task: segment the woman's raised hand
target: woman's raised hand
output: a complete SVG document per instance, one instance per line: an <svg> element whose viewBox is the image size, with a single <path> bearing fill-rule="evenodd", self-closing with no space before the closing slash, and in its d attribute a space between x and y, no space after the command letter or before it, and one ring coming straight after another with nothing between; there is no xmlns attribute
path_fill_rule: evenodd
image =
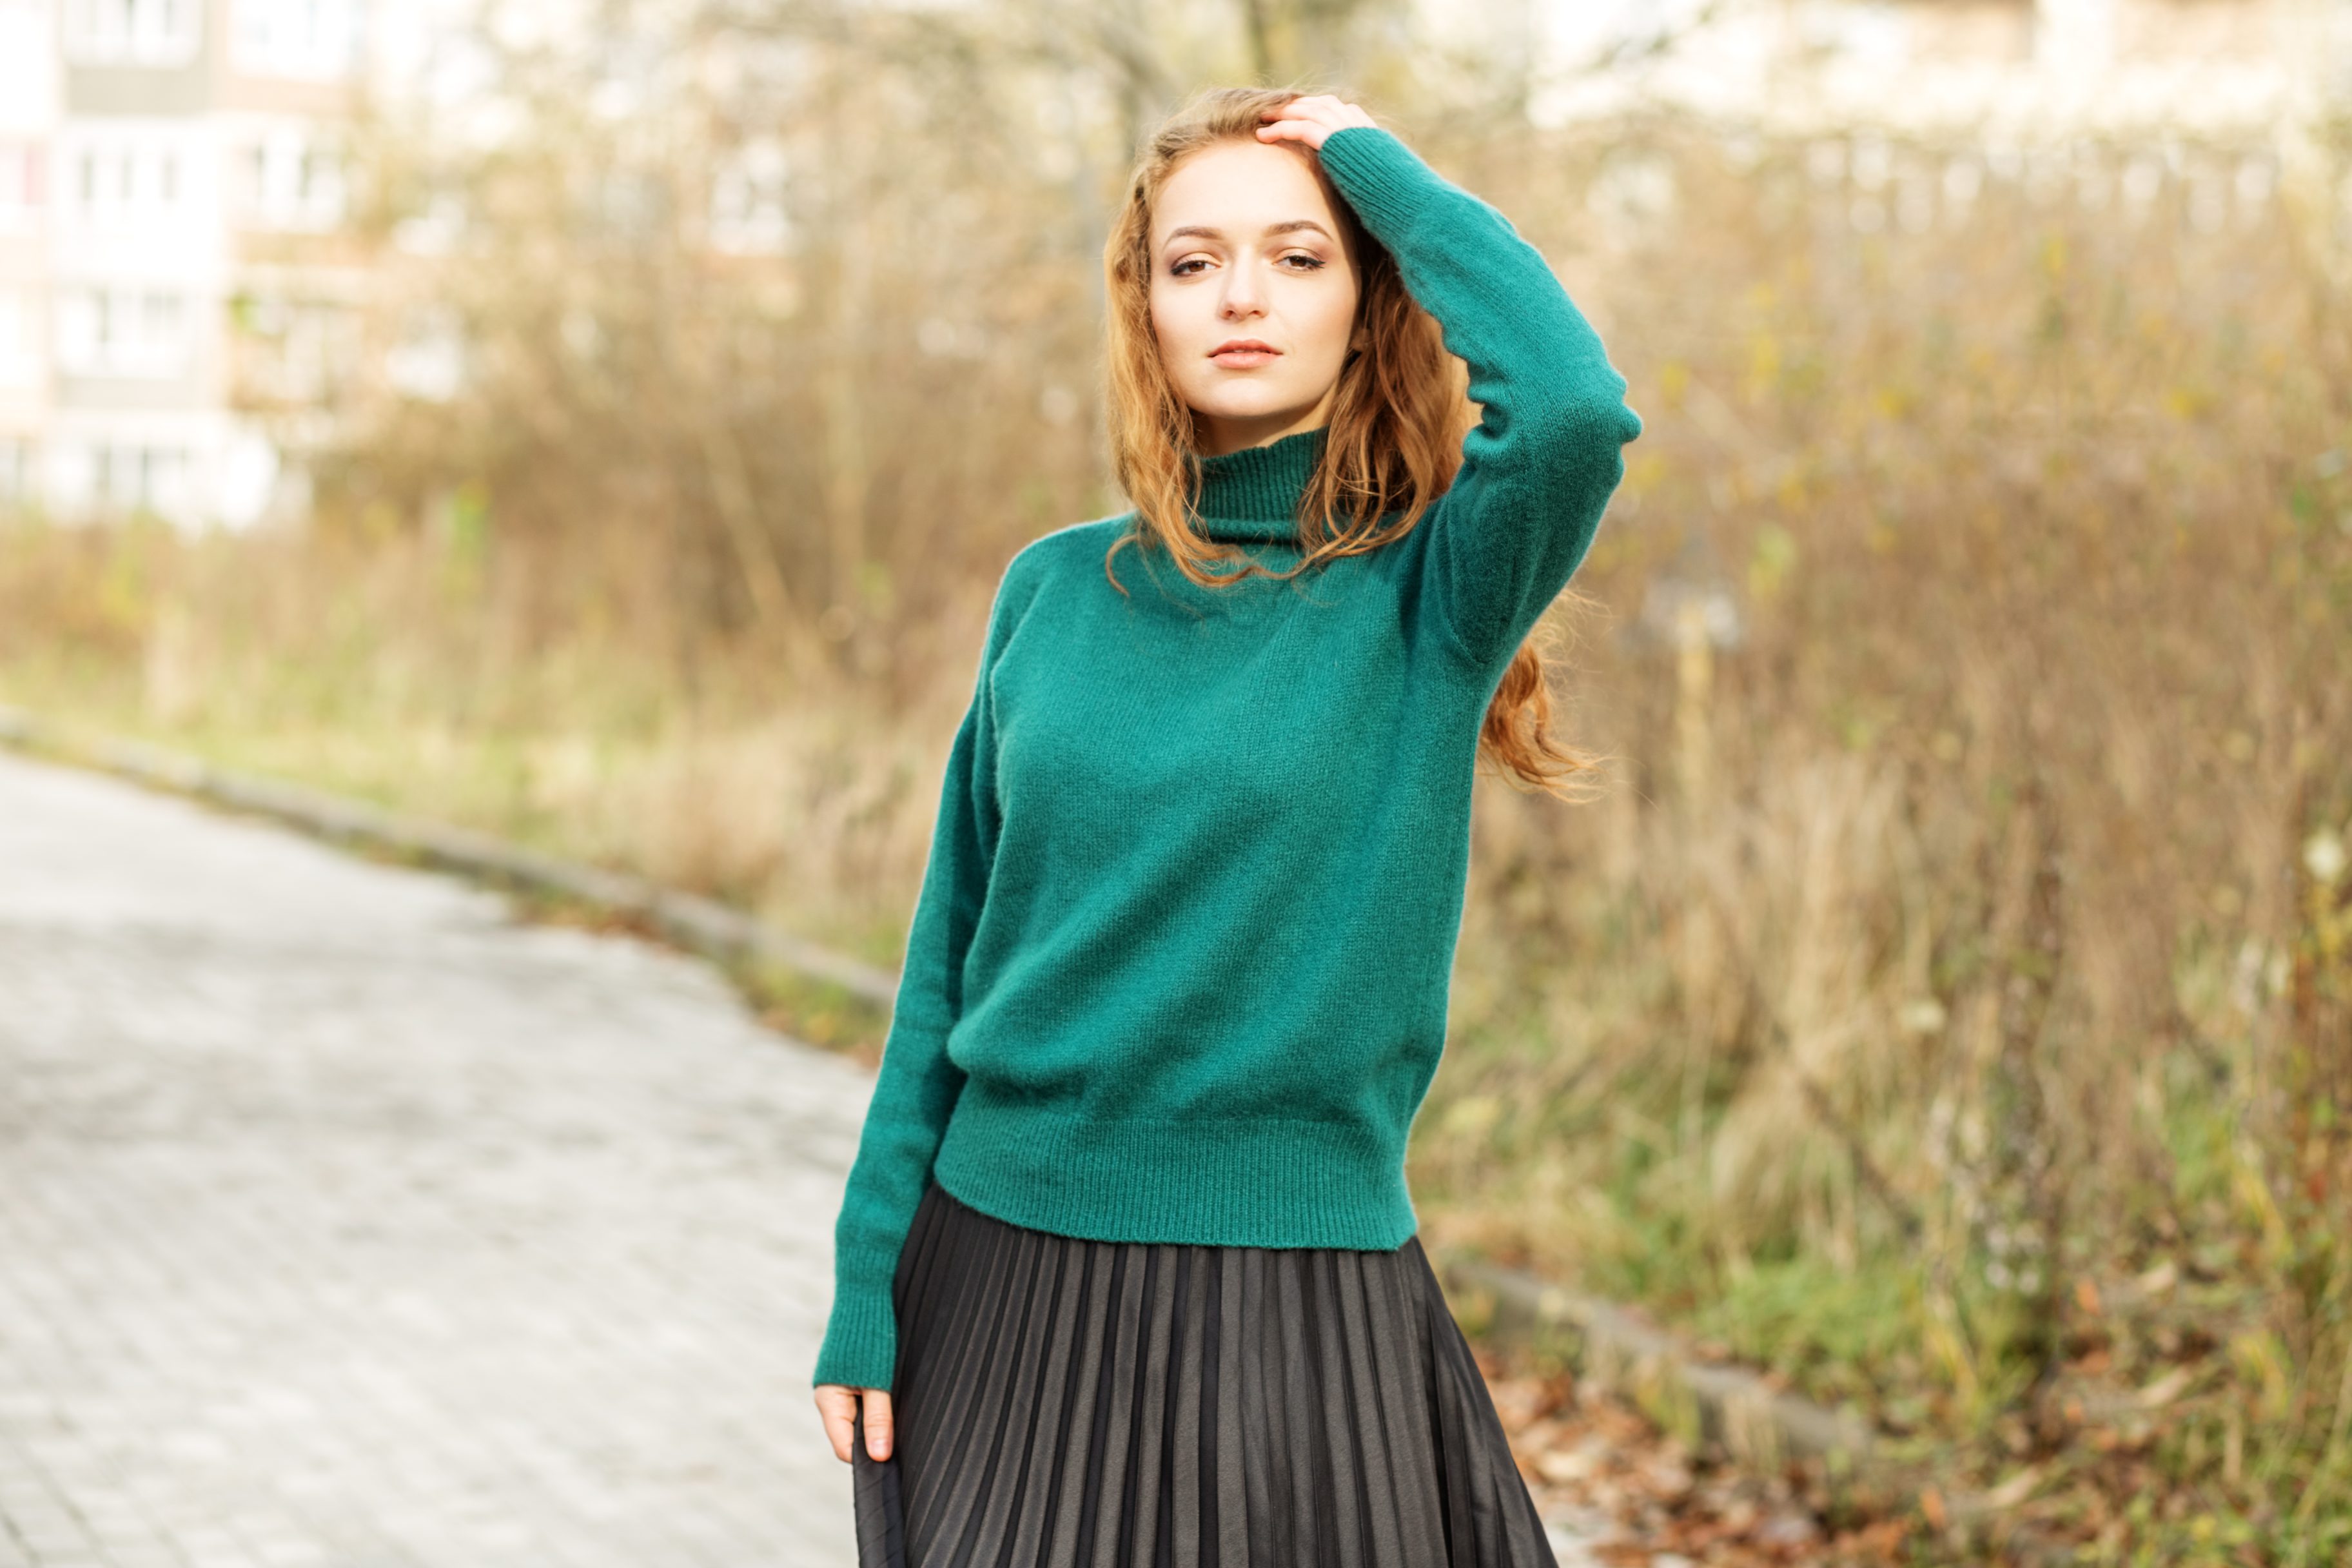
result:
<svg viewBox="0 0 2352 1568"><path fill-rule="evenodd" d="M1332 95L1319 94L1300 97L1265 113L1267 121L1257 128L1256 134L1261 142L1297 141L1318 152L1327 137L1335 131L1349 127L1374 127L1375 122L1366 111Z"/></svg>
<svg viewBox="0 0 2352 1568"><path fill-rule="evenodd" d="M824 1384L814 1388L815 1402L836 1457L845 1463L853 1462L852 1444L856 1435L858 1395L863 1394L867 1454L876 1460L887 1458L891 1453L892 1424L890 1395L886 1390Z"/></svg>

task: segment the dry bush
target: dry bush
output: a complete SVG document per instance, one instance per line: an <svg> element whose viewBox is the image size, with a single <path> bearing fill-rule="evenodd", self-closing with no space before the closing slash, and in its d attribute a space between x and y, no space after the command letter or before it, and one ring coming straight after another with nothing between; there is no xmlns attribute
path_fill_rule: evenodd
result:
<svg viewBox="0 0 2352 1568"><path fill-rule="evenodd" d="M1619 611L1570 682L1585 732L1621 756L1635 810L1569 812L1496 788L1483 812L1456 1060L1423 1146L1464 1231L1619 1281L1802 1365L1829 1353L1875 1367L1830 1390L1935 1384L1952 1413L2045 1406L2109 1325L2092 1303L2169 1264L2207 1286L2206 1324L2245 1366L2283 1366L2278 1424L2289 1500L2336 1485L2352 1404L2352 1147L2343 1130L2352 1053L2341 842L2352 816L2352 433L2337 234L2267 182L2269 148L2063 145L1988 162L1984 149L1844 138L1781 145L1659 129L1563 153L1535 177L1500 164L1488 188L1594 282L1648 426L1583 584ZM1769 1279L1842 1278L1864 1322L1742 1321L1723 1303L1761 1300ZM1614 223L1628 180L1673 210ZM1726 637L1678 610L1715 601Z"/></svg>

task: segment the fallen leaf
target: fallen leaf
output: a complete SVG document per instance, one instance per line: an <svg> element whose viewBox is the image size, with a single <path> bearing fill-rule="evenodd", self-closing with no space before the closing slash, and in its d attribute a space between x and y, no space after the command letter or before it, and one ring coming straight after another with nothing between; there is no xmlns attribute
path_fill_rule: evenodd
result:
<svg viewBox="0 0 2352 1568"><path fill-rule="evenodd" d="M2153 1409L2161 1407L2179 1396L2188 1386L2193 1376L2192 1369L2185 1367L2179 1367L2141 1389L2137 1395L2137 1402L2145 1408Z"/></svg>
<svg viewBox="0 0 2352 1568"><path fill-rule="evenodd" d="M2042 1478L2039 1466L2028 1466L1984 1495L1984 1501L1989 1507L1997 1510L2014 1507L2030 1497Z"/></svg>
<svg viewBox="0 0 2352 1568"><path fill-rule="evenodd" d="M1535 1458L1535 1467L1545 1480L1564 1484L1585 1479L1594 1474L1598 1465L1594 1456L1583 1449L1553 1449L1540 1452Z"/></svg>

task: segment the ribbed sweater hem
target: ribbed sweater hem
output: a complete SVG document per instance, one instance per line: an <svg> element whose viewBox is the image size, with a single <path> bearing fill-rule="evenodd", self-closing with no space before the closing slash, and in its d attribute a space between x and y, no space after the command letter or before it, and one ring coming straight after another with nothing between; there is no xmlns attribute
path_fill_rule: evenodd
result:
<svg viewBox="0 0 2352 1568"><path fill-rule="evenodd" d="M1276 1247L1395 1248L1411 1237L1418 1225L1405 1179L1403 1149L1361 1127L1325 1121L1255 1118L1214 1121L1093 1121L1071 1118L1067 1106L994 1096L976 1079L961 1095L935 1161L933 1179L971 1207L1025 1227L1090 1239Z"/></svg>

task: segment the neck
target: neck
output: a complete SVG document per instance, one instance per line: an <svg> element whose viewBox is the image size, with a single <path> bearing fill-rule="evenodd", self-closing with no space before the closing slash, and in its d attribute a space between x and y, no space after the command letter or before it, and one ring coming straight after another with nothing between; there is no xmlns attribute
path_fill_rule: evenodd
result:
<svg viewBox="0 0 2352 1568"><path fill-rule="evenodd" d="M1313 408L1291 414L1236 418L1196 413L1194 420L1198 447L1204 456L1225 455L1250 447L1268 445L1286 437L1327 425L1330 397L1328 393Z"/></svg>

